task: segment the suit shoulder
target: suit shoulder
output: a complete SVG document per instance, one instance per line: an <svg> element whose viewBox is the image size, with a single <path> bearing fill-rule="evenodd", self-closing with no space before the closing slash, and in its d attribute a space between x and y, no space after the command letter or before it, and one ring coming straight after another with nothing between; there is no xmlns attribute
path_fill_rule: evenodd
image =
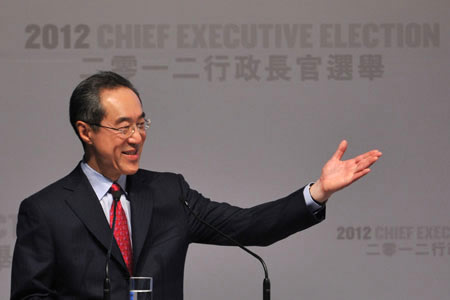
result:
<svg viewBox="0 0 450 300"><path fill-rule="evenodd" d="M70 190L70 187L77 184L81 179L82 173L81 169L75 168L71 173L57 180L50 184L33 194L26 198L23 202L34 201L46 201L59 198L64 197L65 192L68 186Z"/></svg>

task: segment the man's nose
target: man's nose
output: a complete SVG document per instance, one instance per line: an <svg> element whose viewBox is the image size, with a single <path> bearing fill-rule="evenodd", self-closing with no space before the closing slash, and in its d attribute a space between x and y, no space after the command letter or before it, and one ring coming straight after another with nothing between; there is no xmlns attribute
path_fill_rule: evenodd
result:
<svg viewBox="0 0 450 300"><path fill-rule="evenodd" d="M143 139L143 135L147 134L145 133L141 133L138 129L136 125L137 124L134 124L132 129L131 134L128 139L132 141L134 142L132 143L140 143Z"/></svg>

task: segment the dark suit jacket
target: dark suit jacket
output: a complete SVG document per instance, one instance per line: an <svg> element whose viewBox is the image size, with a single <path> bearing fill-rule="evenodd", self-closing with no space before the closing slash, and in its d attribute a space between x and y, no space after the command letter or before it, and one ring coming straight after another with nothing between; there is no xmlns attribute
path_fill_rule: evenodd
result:
<svg viewBox="0 0 450 300"><path fill-rule="evenodd" d="M181 175L140 170L136 174L127 177L127 190L131 206L134 276L152 276L154 280L153 300L181 300L183 296L183 275L185 259L188 246L191 242L225 245L229 243L193 218L179 198L186 200L194 211L207 221L246 245L267 245L320 222L324 217L324 210L312 215L306 208L301 189L282 199L247 209L237 208L224 203L212 202L190 188ZM105 258L110 236L110 229L97 197L82 170L79 165L69 175L22 201L19 211L17 230L17 239L13 258L11 299L102 299L105 271ZM129 274L116 243L114 243L110 265L112 300L127 299Z"/></svg>

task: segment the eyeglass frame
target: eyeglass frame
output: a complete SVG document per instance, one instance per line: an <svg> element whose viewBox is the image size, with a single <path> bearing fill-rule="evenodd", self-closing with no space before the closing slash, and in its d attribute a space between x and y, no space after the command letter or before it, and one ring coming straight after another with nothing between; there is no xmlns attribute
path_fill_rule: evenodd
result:
<svg viewBox="0 0 450 300"><path fill-rule="evenodd" d="M143 128L139 128L138 122L132 125L124 126L117 128L106 126L96 123L86 123L92 126L96 126L102 128L110 129L119 132L123 135L124 138L128 138L132 136L136 131L136 128L140 133L144 133L150 128L151 122L150 118L145 118L143 124ZM126 130L126 132L123 131Z"/></svg>

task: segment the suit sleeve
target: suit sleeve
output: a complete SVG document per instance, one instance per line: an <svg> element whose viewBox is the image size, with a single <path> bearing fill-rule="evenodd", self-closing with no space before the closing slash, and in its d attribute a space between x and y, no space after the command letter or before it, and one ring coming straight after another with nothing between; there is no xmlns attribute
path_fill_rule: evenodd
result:
<svg viewBox="0 0 450 300"><path fill-rule="evenodd" d="M56 299L55 293L51 288L53 280L54 250L52 243L51 232L42 215L38 206L36 206L30 198L21 203L18 216L17 231L17 238L14 251L12 267L11 288L11 300L26 299Z"/></svg>
<svg viewBox="0 0 450 300"><path fill-rule="evenodd" d="M195 190L191 189L180 174L180 182L182 197L196 213L202 219L242 243L249 246L265 246L273 243L316 224L322 221L325 217L325 208L313 213L307 208L303 194L303 188L283 198L249 208L241 208L230 205L226 203L219 203L211 201L203 196ZM190 238L192 242L223 245L229 245L229 242L202 224L197 220L187 211L188 217L188 224L190 232Z"/></svg>

